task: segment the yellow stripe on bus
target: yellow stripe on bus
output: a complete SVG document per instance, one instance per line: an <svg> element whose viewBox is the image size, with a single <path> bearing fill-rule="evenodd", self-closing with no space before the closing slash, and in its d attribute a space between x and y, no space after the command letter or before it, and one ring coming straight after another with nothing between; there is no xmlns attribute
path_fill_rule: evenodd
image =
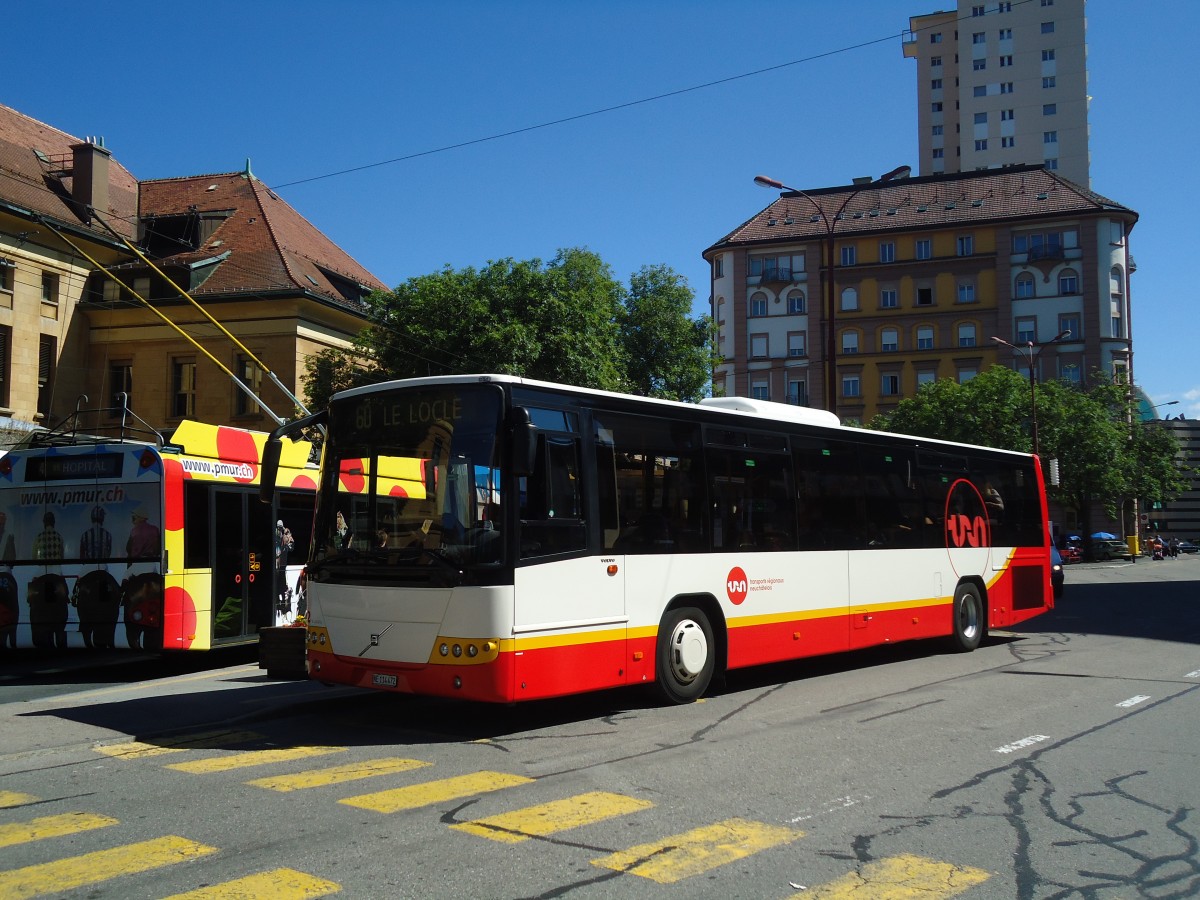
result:
<svg viewBox="0 0 1200 900"><path fill-rule="evenodd" d="M417 760L393 757L371 760L318 770L314 770L288 775L266 777L246 782L246 784L280 792L286 792L341 783L389 774L407 771L431 765L431 763Z"/></svg>
<svg viewBox="0 0 1200 900"><path fill-rule="evenodd" d="M340 885L288 868L281 868L170 896L164 900L248 900L255 897L270 898L274 900L309 900L340 892Z"/></svg>
<svg viewBox="0 0 1200 900"><path fill-rule="evenodd" d="M25 823L17 823L0 826L0 848L55 837L87 831L118 824L119 820L101 815L85 813L68 813L57 815L37 818Z"/></svg>
<svg viewBox="0 0 1200 900"><path fill-rule="evenodd" d="M338 803L385 814L414 809L451 799L499 790L532 782L532 778L491 771L484 771L471 774L454 777L396 789L342 799Z"/></svg>
<svg viewBox="0 0 1200 900"><path fill-rule="evenodd" d="M534 836L544 836L628 814L652 807L651 802L609 792L589 792L572 797L465 823L449 826L454 829L502 842L514 843L524 841Z"/></svg>
<svg viewBox="0 0 1200 900"><path fill-rule="evenodd" d="M18 792L0 791L0 808L10 808L32 803L37 802L39 798L33 795Z"/></svg>
<svg viewBox="0 0 1200 900"><path fill-rule="evenodd" d="M961 867L913 855L906 854L866 864L860 870L794 895L793 900L913 900L939 900L956 896L991 877L989 872L970 867Z"/></svg>
<svg viewBox="0 0 1200 900"><path fill-rule="evenodd" d="M779 845L794 841L804 836L805 832L738 818L733 818L657 841L632 847L593 861L593 865L647 878L661 884L670 884Z"/></svg>
<svg viewBox="0 0 1200 900"><path fill-rule="evenodd" d="M98 752L108 756L129 759L141 758L180 752L190 749L205 748L217 748L262 739L262 734L248 731L229 731L225 730L190 734L162 740L153 743L137 741L106 745L97 745L94 749Z"/></svg>
<svg viewBox="0 0 1200 900"><path fill-rule="evenodd" d="M344 752L347 747L317 746L302 746L281 749L244 751L227 756L170 764L166 768L191 774L208 774L314 757L336 753Z"/></svg>
<svg viewBox="0 0 1200 900"><path fill-rule="evenodd" d="M168 836L50 862L0 872L0 896L7 900L23 900L45 894L60 895L69 890L106 881L121 876L135 874L191 860L217 852L217 848L208 846L176 836Z"/></svg>

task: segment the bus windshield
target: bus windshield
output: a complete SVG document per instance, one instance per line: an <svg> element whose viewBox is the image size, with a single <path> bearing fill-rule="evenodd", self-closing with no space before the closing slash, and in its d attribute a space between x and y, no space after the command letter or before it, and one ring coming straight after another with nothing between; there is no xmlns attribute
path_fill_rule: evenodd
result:
<svg viewBox="0 0 1200 900"><path fill-rule="evenodd" d="M487 385L446 385L400 389L348 398L331 406L329 437L325 451L315 530L313 569L345 563L353 565L387 563L371 575L417 567L457 571L500 562L504 555L498 442L504 398L498 387Z"/></svg>

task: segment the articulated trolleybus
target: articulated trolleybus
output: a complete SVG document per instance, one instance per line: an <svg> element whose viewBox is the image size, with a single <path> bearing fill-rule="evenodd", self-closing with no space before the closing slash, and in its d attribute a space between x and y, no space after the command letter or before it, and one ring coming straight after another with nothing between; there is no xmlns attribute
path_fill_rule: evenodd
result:
<svg viewBox="0 0 1200 900"><path fill-rule="evenodd" d="M317 472L307 466L309 443L296 441L275 473L279 478L276 505L269 508L258 502L258 482L266 434L184 420L168 442L151 429L114 426L117 436L98 436L78 430L75 416L56 429L35 434L25 445L0 457L0 651L28 646L52 651L75 647L104 648L121 646L150 651L198 650L256 641L261 627L290 623L296 615L298 581L303 559L291 560L280 542L284 522L297 544L309 537ZM127 411L100 410L100 417L133 415Z"/></svg>
<svg viewBox="0 0 1200 900"><path fill-rule="evenodd" d="M323 682L482 701L509 702L650 682L669 703L695 700L722 671L905 640L943 638L959 651L974 650L989 628L1008 627L1053 607L1043 474L1035 456L843 427L828 413L737 397L688 404L625 396L492 374L404 380L341 392L324 412L274 431L264 461L264 483L281 439L305 424L327 424L308 573L308 674Z"/></svg>

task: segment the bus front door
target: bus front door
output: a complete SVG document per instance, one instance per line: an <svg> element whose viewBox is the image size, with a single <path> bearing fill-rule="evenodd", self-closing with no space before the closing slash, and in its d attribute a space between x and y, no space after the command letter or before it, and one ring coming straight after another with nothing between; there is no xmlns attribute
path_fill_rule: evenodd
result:
<svg viewBox="0 0 1200 900"><path fill-rule="evenodd" d="M213 641L228 641L253 635L273 623L272 580L274 571L273 534L270 507L259 502L254 494L244 491L219 489L215 491L213 593Z"/></svg>

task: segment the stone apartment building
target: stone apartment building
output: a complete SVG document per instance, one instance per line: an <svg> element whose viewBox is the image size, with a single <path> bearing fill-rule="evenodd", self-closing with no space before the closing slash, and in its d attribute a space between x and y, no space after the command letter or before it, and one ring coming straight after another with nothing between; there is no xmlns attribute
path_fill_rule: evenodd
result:
<svg viewBox="0 0 1200 900"><path fill-rule="evenodd" d="M262 430L273 428L274 419L234 384L226 369L254 388L270 410L282 417L294 415L294 404L262 367L303 400L304 361L324 348L346 348L365 323L363 296L385 286L252 174L248 163L243 171L138 182L97 138L79 139L0 104L0 418L17 427L54 424L80 406L113 407L122 391L136 414L166 434L185 418ZM167 281L184 289L238 341L233 341ZM105 267L122 281L124 289L97 268ZM134 244L154 266L132 251L125 241Z"/></svg>
<svg viewBox="0 0 1200 900"><path fill-rule="evenodd" d="M1123 378L1131 352L1130 232L1137 220L1136 212L1036 164L803 190L790 189L703 252L711 267L711 302L722 361L714 372L717 391L830 409L844 420L866 421L915 393L921 384L943 377L964 380L999 362L1027 375L1033 355L1035 377L1084 383L1096 368ZM1027 345L1048 342L1065 331L1070 335L1030 352ZM1002 347L993 336L1020 348Z"/></svg>

